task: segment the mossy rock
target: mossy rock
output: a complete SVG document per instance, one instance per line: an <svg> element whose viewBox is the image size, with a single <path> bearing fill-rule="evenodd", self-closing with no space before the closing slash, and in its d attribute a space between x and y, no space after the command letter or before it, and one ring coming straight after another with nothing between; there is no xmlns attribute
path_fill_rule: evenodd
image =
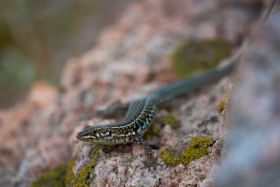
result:
<svg viewBox="0 0 280 187"><path fill-rule="evenodd" d="M128 159L128 162L132 163L134 160L134 158L132 157Z"/></svg>
<svg viewBox="0 0 280 187"><path fill-rule="evenodd" d="M75 162L74 163L74 159L70 159L70 160L67 165L67 170L65 176L65 182L67 186L71 186L72 183L75 177L72 170L74 166Z"/></svg>
<svg viewBox="0 0 280 187"><path fill-rule="evenodd" d="M192 40L178 44L173 52L170 56L170 58L173 63L173 69L176 74L182 78L188 77L194 73L201 70L205 70L214 69L220 61L230 55L230 48L229 44L225 41L220 39L216 39L214 40L202 40L200 41Z"/></svg>
<svg viewBox="0 0 280 187"><path fill-rule="evenodd" d="M161 153L161 158L166 164L171 165L179 165L181 162L180 158L180 154L169 148L162 150Z"/></svg>
<svg viewBox="0 0 280 187"><path fill-rule="evenodd" d="M180 125L180 120L176 118L173 114L169 113L166 114L161 116L160 115L160 120L161 124L163 127L167 125L170 125L173 129L177 129Z"/></svg>
<svg viewBox="0 0 280 187"><path fill-rule="evenodd" d="M223 113L225 110L227 106L227 104L230 98L231 94L230 91L221 101L217 107L217 111L221 114L223 114Z"/></svg>
<svg viewBox="0 0 280 187"><path fill-rule="evenodd" d="M147 140L148 139L149 139L154 136L158 135L160 130L159 129L155 123L156 122L153 122L150 127L147 131L143 137L143 138Z"/></svg>
<svg viewBox="0 0 280 187"><path fill-rule="evenodd" d="M181 161L183 165L186 165L193 160L201 157L209 153L209 148L213 145L215 141L212 138L203 136L199 136L195 137L190 140L189 145L181 154Z"/></svg>
<svg viewBox="0 0 280 187"><path fill-rule="evenodd" d="M113 168L112 172L116 174L120 173L119 172L118 170L119 170L117 165L116 164Z"/></svg>
<svg viewBox="0 0 280 187"><path fill-rule="evenodd" d="M76 177L73 173L72 170L75 164L74 159L70 159L68 163L60 165L54 168L47 171L39 177L39 178L32 182L31 187L63 187L67 186L80 187L88 187L91 182L92 182L92 178L98 154L102 146L97 146L93 149L92 153L92 157L90 160L88 165L84 166L77 172Z"/></svg>
<svg viewBox="0 0 280 187"><path fill-rule="evenodd" d="M74 161L75 160L71 159L70 160L68 163L64 164L62 164L54 168L50 169L44 173L38 178L34 181L32 182L31 187L65 187L66 185L70 185L72 180L74 179L74 175L72 171L72 169L74 165Z"/></svg>
<svg viewBox="0 0 280 187"><path fill-rule="evenodd" d="M189 143L189 145L185 150L181 152L177 152L169 148L167 148L161 151L161 158L166 164L171 165L175 165L182 164L186 166L190 162L195 159L199 158L209 153L209 148L214 144L215 140L211 139L213 138L202 136L199 136L192 138Z"/></svg>
<svg viewBox="0 0 280 187"><path fill-rule="evenodd" d="M88 187L89 185L92 181L92 176L91 176L94 171L94 167L96 166L96 163L94 159L91 159L88 165L87 166L83 166L78 172L74 181L73 184L74 187Z"/></svg>
<svg viewBox="0 0 280 187"><path fill-rule="evenodd" d="M90 160L88 165L84 166L78 171L74 180L71 186L76 187L88 187L91 182L92 182L92 178L94 175L94 171L96 164L97 159L100 149L101 151L102 146L98 145L96 145L92 151L91 156L92 154L92 158Z"/></svg>

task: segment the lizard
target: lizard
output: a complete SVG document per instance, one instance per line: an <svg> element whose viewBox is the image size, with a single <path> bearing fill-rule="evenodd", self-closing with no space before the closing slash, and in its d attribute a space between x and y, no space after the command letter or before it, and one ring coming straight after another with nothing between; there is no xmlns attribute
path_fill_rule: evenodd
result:
<svg viewBox="0 0 280 187"><path fill-rule="evenodd" d="M152 153L152 149L150 144L142 138L142 137L149 128L154 120L156 116L158 109L159 105L174 97L182 94L197 88L214 82L233 71L235 66L234 62L229 63L229 64L222 67L219 67L211 71L184 79L180 81L170 84L155 91L151 93L145 97L132 101L129 106L128 110L125 116L122 121L114 123L108 124L100 124L93 126L87 126L76 134L76 138L81 141L88 142L101 145L112 145L132 143L136 143L144 146L147 157L147 161L148 166L153 166L155 162ZM235 55L232 61L236 61L240 55Z"/></svg>

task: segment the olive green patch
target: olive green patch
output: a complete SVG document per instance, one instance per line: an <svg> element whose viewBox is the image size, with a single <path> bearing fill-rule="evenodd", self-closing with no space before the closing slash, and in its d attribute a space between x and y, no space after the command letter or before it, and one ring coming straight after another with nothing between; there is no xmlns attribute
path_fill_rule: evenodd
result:
<svg viewBox="0 0 280 187"><path fill-rule="evenodd" d="M114 166L112 171L116 174L118 174L119 170L118 172L118 166L116 165Z"/></svg>
<svg viewBox="0 0 280 187"><path fill-rule="evenodd" d="M145 139L149 139L153 136L158 135L159 131L160 131L156 124L154 123L156 122L153 122L150 127L147 131L143 137Z"/></svg>
<svg viewBox="0 0 280 187"><path fill-rule="evenodd" d="M184 151L180 152L176 152L169 148L167 148L161 151L161 158L166 164L171 165L177 165L182 164L186 166L190 162L195 159L200 158L200 157L209 153L209 148L214 144L215 140L211 139L213 138L202 136L198 136L193 138L189 141L189 145Z"/></svg>
<svg viewBox="0 0 280 187"><path fill-rule="evenodd" d="M98 145L97 144L92 152L92 158L90 160L88 165L84 166L78 171L74 180L72 186L77 187L88 187L92 180L94 169L96 165L97 155L98 157L99 152L102 147L103 146Z"/></svg>
<svg viewBox="0 0 280 187"><path fill-rule="evenodd" d="M128 159L128 163L129 161L130 163L134 161L134 158L132 157Z"/></svg>
<svg viewBox="0 0 280 187"><path fill-rule="evenodd" d="M219 104L217 108L217 111L221 114L223 114L227 106L228 100L230 99L231 93L228 93L222 100Z"/></svg>
<svg viewBox="0 0 280 187"><path fill-rule="evenodd" d="M174 52L170 56L170 58L173 63L173 69L176 74L182 78L188 77L194 73L201 70L207 70L214 69L220 61L230 55L230 48L229 44L225 41L220 39L214 40L203 40L199 41L191 40L183 43L179 43L175 48Z"/></svg>
<svg viewBox="0 0 280 187"><path fill-rule="evenodd" d="M74 165L74 161L75 160L71 159L70 160L68 163L64 164L62 164L54 168L50 169L44 173L39 177L31 183L31 187L63 187L67 185L70 185L72 180L74 179L74 175L72 171L72 169Z"/></svg>
<svg viewBox="0 0 280 187"><path fill-rule="evenodd" d="M167 113L167 114L160 116L160 121L162 125L162 126L169 125L174 129L178 128L180 126L180 122L175 116L170 113Z"/></svg>

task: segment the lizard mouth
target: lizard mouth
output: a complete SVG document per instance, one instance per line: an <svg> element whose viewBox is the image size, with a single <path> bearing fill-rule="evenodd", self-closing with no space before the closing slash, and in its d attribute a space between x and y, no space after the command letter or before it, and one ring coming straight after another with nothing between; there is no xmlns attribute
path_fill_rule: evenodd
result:
<svg viewBox="0 0 280 187"><path fill-rule="evenodd" d="M79 140L84 141L88 138L85 137L88 137L90 134L91 127L90 126L86 126L85 128L80 131L76 134L76 138Z"/></svg>
<svg viewBox="0 0 280 187"><path fill-rule="evenodd" d="M77 139L84 142L92 142L96 141L96 137L92 135L90 135L90 134L86 132L81 131L77 133L76 136Z"/></svg>

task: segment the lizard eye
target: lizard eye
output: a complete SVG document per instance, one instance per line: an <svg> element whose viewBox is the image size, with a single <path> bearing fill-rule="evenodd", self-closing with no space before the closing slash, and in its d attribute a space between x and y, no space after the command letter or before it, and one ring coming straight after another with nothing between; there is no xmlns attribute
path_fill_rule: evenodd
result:
<svg viewBox="0 0 280 187"><path fill-rule="evenodd" d="M111 135L111 130L107 130L105 131L101 134L102 136L111 137L112 133Z"/></svg>

